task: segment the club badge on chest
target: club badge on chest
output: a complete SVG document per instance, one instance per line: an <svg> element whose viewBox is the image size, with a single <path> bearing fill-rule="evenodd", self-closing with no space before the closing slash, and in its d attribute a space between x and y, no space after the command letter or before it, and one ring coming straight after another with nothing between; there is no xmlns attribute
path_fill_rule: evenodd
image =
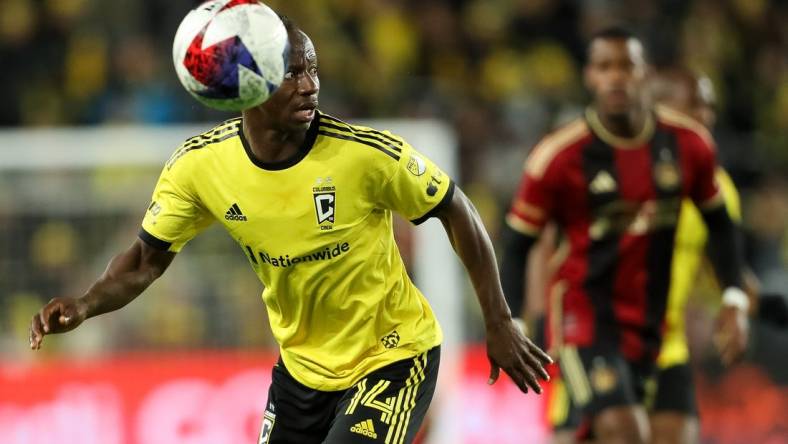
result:
<svg viewBox="0 0 788 444"><path fill-rule="evenodd" d="M317 224L322 231L332 230L335 221L336 201L336 188L331 177L319 177L315 179L315 184L312 189L316 215Z"/></svg>

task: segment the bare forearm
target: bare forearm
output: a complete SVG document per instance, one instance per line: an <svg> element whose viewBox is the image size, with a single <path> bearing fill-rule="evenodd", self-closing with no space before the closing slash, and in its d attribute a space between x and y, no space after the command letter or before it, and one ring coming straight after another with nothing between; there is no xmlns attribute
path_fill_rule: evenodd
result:
<svg viewBox="0 0 788 444"><path fill-rule="evenodd" d="M92 317L122 308L133 300L152 284L154 280L162 274L163 268L149 264L150 260L146 260L142 245L137 242L126 251L113 258L103 274L80 299L85 303L86 317Z"/></svg>
<svg viewBox="0 0 788 444"><path fill-rule="evenodd" d="M148 273L134 271L112 276L104 275L96 281L86 293L81 298L86 305L87 311L87 317L91 317L116 310L121 308L129 303L143 292L154 280Z"/></svg>
<svg viewBox="0 0 788 444"><path fill-rule="evenodd" d="M105 272L82 297L77 298L65 296L53 298L32 317L30 331L30 347L35 350L40 349L44 336L49 334L62 333L76 329L85 319L118 309L126 305L140 294L159 276L164 272L174 258L175 253L158 250L137 239L127 250L112 259Z"/></svg>
<svg viewBox="0 0 788 444"><path fill-rule="evenodd" d="M448 234L455 251L465 266L473 285L483 313L485 322L488 327L494 324L510 320L511 314L504 298L502 289L498 277L498 270L491 241L475 208L461 191L457 190L455 200L441 219Z"/></svg>

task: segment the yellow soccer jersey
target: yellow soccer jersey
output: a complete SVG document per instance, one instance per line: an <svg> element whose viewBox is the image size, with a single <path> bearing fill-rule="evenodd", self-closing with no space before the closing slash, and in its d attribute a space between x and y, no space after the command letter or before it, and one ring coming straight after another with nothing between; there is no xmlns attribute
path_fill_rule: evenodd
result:
<svg viewBox="0 0 788 444"><path fill-rule="evenodd" d="M685 200L682 204L676 235L671 275L671 281L666 318L666 327L658 362L660 368L686 363L689 358L689 351L686 343L685 328L685 309L687 300L695 285L703 258L708 237L708 232L699 210L691 201ZM716 177L725 200L727 209L733 220L737 222L741 220L739 196L733 182L724 170L718 168Z"/></svg>
<svg viewBox="0 0 788 444"><path fill-rule="evenodd" d="M140 236L149 244L175 252L215 220L220 222L240 246L265 288L262 296L285 365L297 380L310 388L328 391L347 389L372 370L415 356L441 343L442 333L428 302L407 275L392 233L392 211L399 213L418 225L451 200L455 186L446 174L397 135L350 124L317 112L303 145L294 159L267 165L254 158L241 129L241 119L230 120L197 137L191 138L174 153L164 168L143 221Z"/></svg>

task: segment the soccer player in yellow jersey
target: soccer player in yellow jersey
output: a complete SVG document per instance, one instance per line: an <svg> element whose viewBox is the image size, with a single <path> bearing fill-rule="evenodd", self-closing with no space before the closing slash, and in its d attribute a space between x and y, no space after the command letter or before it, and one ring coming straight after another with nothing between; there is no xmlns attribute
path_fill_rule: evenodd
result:
<svg viewBox="0 0 788 444"><path fill-rule="evenodd" d="M676 236L666 317L665 333L657 363L659 368L651 415L652 433L656 443L693 443L698 441L698 428L697 409L685 329L685 309L687 301L695 285L705 254L708 232L698 209L690 201L683 201ZM650 81L652 100L682 112L702 123L708 128L712 128L716 120L714 93L710 80L704 76L697 76L686 68L675 67L657 71ZM733 220L739 222L741 217L738 193L731 179L723 169L719 168L716 173L716 179L722 192L728 212ZM728 363L733 360L734 350L747 341L745 336L728 342L732 345L721 351L723 362ZM757 285L753 277L745 274L745 285L752 298Z"/></svg>
<svg viewBox="0 0 788 444"><path fill-rule="evenodd" d="M537 380L548 378L543 366L551 360L518 330L503 296L491 242L472 204L445 173L401 138L385 131L351 125L317 110L319 86L316 50L307 35L284 17L290 40L289 68L283 83L267 102L184 143L166 163L142 223L139 239L112 260L104 274L79 298L54 298L31 319L31 347L38 350L45 335L71 330L90 317L121 308L133 300L161 275L186 243L215 221L221 223L234 239L265 286L263 297L282 358L275 366L259 442L303 444L410 443L430 404L438 371L441 330L428 303L406 273L392 234L392 212L396 211L416 224L434 216L440 219L475 288L484 315L492 384L502 368L523 391L542 392Z"/></svg>

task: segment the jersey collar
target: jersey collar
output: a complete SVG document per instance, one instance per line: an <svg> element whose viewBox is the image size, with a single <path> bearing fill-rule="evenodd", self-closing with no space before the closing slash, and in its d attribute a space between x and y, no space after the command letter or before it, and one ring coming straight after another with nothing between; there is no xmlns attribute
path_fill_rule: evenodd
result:
<svg viewBox="0 0 788 444"><path fill-rule="evenodd" d="M261 169L274 171L287 169L297 164L309 153L313 146L317 137L319 126L320 114L319 110L315 110L315 116L311 123L304 140L296 153L291 157L282 161L272 162L265 162L261 161L254 156L248 141L245 136L243 130L239 131L239 137L246 153L251 162Z"/></svg>
<svg viewBox="0 0 788 444"><path fill-rule="evenodd" d="M650 140L654 133L655 129L655 119L651 112L647 113L644 126L640 133L631 138L626 138L617 136L605 128L600 119L596 111L592 107L587 107L585 114L586 120L589 126L596 135L605 143L615 148L625 149L636 148L641 146L645 143Z"/></svg>

